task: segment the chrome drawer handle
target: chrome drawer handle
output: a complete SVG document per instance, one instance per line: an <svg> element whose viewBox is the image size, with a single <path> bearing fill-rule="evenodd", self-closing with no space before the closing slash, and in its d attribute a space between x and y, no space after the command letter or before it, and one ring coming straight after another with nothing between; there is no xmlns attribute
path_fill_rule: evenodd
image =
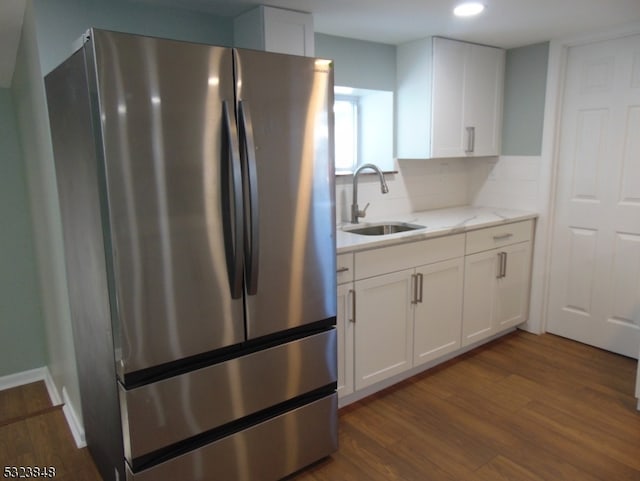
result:
<svg viewBox="0 0 640 481"><path fill-rule="evenodd" d="M497 241L504 240L508 239L514 235L513 233L505 233L507 234L498 235L494 235L493 237L494 241Z"/></svg>

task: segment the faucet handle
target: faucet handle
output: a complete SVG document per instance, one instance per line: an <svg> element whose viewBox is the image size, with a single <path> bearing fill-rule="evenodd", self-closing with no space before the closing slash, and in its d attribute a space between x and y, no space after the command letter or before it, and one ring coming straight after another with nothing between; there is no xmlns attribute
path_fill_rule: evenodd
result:
<svg viewBox="0 0 640 481"><path fill-rule="evenodd" d="M370 204L370 202L369 202L365 205L364 209L358 212L358 216L361 217L365 217L366 215L366 211L368 208Z"/></svg>

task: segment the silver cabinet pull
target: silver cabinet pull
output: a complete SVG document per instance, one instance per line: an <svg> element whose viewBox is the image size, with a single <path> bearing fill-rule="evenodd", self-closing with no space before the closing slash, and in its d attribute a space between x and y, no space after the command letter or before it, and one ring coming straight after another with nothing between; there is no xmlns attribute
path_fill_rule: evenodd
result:
<svg viewBox="0 0 640 481"><path fill-rule="evenodd" d="M467 147L465 150L466 153L473 153L475 149L475 127L471 126L470 127L466 127L467 135Z"/></svg>
<svg viewBox="0 0 640 481"><path fill-rule="evenodd" d="M349 289L348 293L351 298L352 302L351 305L351 317L348 322L355 323L356 321L356 291L353 289Z"/></svg>
<svg viewBox="0 0 640 481"><path fill-rule="evenodd" d="M496 255L498 255L498 272L496 278L498 279L506 277L507 259L507 253L505 252L500 252Z"/></svg>
<svg viewBox="0 0 640 481"><path fill-rule="evenodd" d="M418 277L416 274L412 274L411 276L413 287L413 297L411 301L411 304L415 304L414 305L418 303Z"/></svg>
<svg viewBox="0 0 640 481"><path fill-rule="evenodd" d="M419 296L416 300L418 304L423 302L423 281L424 277L422 273L417 273L417 278L419 282L419 288L418 290Z"/></svg>
<svg viewBox="0 0 640 481"><path fill-rule="evenodd" d="M507 256L508 256L507 252L503 252L504 256L503 254L502 272L502 276L503 278L506 277L507 273Z"/></svg>
<svg viewBox="0 0 640 481"><path fill-rule="evenodd" d="M505 233L507 234L495 235L493 236L493 240L495 241L499 241L508 239L514 235L513 233Z"/></svg>
<svg viewBox="0 0 640 481"><path fill-rule="evenodd" d="M349 267L341 267L339 268L338 268L336 272L339 273L343 273L349 271Z"/></svg>

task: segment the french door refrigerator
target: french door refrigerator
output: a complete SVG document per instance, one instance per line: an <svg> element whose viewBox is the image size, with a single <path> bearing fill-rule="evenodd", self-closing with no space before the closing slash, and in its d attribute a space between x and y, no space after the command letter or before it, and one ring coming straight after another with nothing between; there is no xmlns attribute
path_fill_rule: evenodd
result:
<svg viewBox="0 0 640 481"><path fill-rule="evenodd" d="M337 448L335 231L332 128L333 74L330 61L189 43L92 29L83 38L83 46L45 78L62 220L69 294L87 444L105 481L277 480L333 452Z"/></svg>

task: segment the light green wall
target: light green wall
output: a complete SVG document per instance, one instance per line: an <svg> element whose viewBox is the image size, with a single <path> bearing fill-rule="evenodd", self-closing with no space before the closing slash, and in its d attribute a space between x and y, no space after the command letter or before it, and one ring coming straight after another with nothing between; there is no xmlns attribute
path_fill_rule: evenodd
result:
<svg viewBox="0 0 640 481"><path fill-rule="evenodd" d="M10 89L0 89L0 224L1 228L0 247L0 377L6 375L41 367L47 363L45 335L41 309L35 262L32 226L30 220L25 174L20 147L12 97Z"/></svg>
<svg viewBox="0 0 640 481"><path fill-rule="evenodd" d="M506 57L502 144L502 155L529 155L536 156L541 154L548 57L549 53L549 42L537 44L508 50Z"/></svg>
<svg viewBox="0 0 640 481"><path fill-rule="evenodd" d="M72 45L87 29L92 27L167 38L227 46L232 44L233 38L232 22L228 19L204 13L149 5L138 1L114 0L33 0L35 5L36 24L42 69L45 75L70 55Z"/></svg>
<svg viewBox="0 0 640 481"><path fill-rule="evenodd" d="M358 40L315 33L315 56L334 60L335 84L337 85L365 89L395 91L396 81L396 46L385 44Z"/></svg>

